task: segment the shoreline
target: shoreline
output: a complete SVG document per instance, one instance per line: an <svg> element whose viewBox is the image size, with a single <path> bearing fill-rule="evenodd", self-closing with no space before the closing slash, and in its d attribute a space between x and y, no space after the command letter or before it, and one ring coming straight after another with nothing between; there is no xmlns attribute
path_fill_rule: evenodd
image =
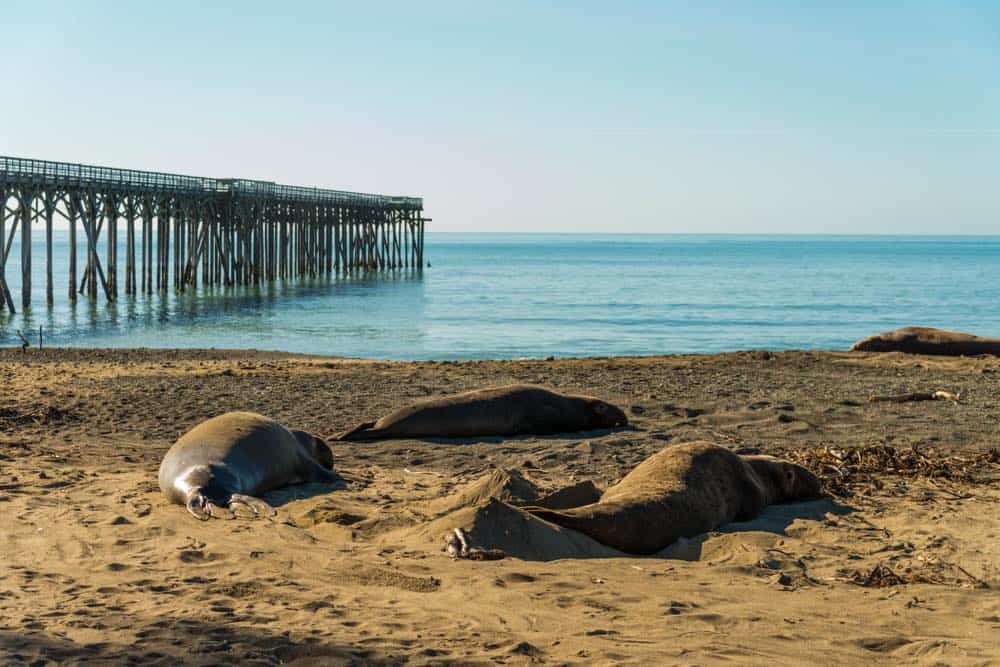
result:
<svg viewBox="0 0 1000 667"><path fill-rule="evenodd" d="M864 352L847 349L819 348L750 348L718 351L609 355L502 357L477 358L471 357L448 359L400 359L317 354L262 348L172 347L124 347L44 346L41 350L33 343L26 354L53 353L95 354L104 356L112 354L182 355L186 354L231 356L238 355L308 358L362 362L395 363L401 364L414 363L475 363L589 361L616 360L649 360L683 358L702 358L747 355L815 354L869 356L892 356L901 355L916 359L949 359L984 360L995 359L1000 363L1000 358L992 355L978 355L958 357L945 355L916 354L895 352ZM0 346L0 358L13 353L22 354L19 345Z"/></svg>

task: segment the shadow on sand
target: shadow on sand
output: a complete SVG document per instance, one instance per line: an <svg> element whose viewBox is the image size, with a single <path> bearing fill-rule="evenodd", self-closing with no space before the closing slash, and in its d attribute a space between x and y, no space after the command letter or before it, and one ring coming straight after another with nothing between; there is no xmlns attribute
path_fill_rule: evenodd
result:
<svg viewBox="0 0 1000 667"><path fill-rule="evenodd" d="M798 519L823 521L828 514L841 516L854 512L853 508L839 503L830 497L811 501L771 505L765 508L758 517L746 522L734 522L721 526L717 530L690 538L682 538L655 555L655 557L692 561L702 560L705 543L714 536L721 534L736 534L746 532L761 532L784 536L789 526Z"/></svg>
<svg viewBox="0 0 1000 667"><path fill-rule="evenodd" d="M190 665L392 665L399 664L401 658L370 649L335 645L313 636L298 640L262 629L233 624L225 624L202 618L161 618L156 620L144 619L133 625L133 630L141 630L142 637L133 643L102 641L82 643L36 631L0 631L0 661L4 664L75 664L82 663L108 665L132 664L174 666L179 664Z"/></svg>
<svg viewBox="0 0 1000 667"><path fill-rule="evenodd" d="M464 437L436 437L406 438L411 440L443 445L454 445L497 444L524 441L541 441L575 439L595 439L615 434L624 433L641 432L637 427L629 426L606 429L549 434L491 435ZM370 442L381 442L385 440L374 440Z"/></svg>
<svg viewBox="0 0 1000 667"><path fill-rule="evenodd" d="M285 486L269 491L262 498L273 507L277 508L294 501L303 500L347 489L348 480L341 478L331 483L309 483Z"/></svg>

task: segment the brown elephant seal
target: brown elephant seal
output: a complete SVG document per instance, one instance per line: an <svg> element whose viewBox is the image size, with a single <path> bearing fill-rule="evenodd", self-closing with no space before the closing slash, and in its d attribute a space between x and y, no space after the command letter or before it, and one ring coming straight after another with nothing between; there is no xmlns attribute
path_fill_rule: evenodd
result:
<svg viewBox="0 0 1000 667"><path fill-rule="evenodd" d="M1000 339L975 336L975 335L926 327L907 327L871 336L852 344L851 351L889 352L896 351L911 354L918 354L951 356L1000 355Z"/></svg>
<svg viewBox="0 0 1000 667"><path fill-rule="evenodd" d="M312 482L334 482L337 478L331 470L333 462L332 452L323 440L305 432L290 430L272 419L249 412L231 412L204 421L183 435L165 454L159 470L159 482L161 490L171 502L185 505L190 513L198 519L205 520L212 516L219 518L232 518L229 507L241 504L257 514L275 515L274 509L256 495L289 484Z"/></svg>
<svg viewBox="0 0 1000 667"><path fill-rule="evenodd" d="M338 436L338 440L370 440L396 438L501 436L531 434L544 435L627 426L628 420L622 409L596 398L561 394L541 387L526 385L513 385L478 390L422 401L399 409L373 422L365 423Z"/></svg>
<svg viewBox="0 0 1000 667"><path fill-rule="evenodd" d="M524 508L530 513L549 522L583 533L605 545L631 554L651 554L659 551L681 537L689 537L712 530L725 523L752 519L768 504L819 497L822 490L818 478L801 466L764 455L740 456L723 447L707 442L692 442L668 447L642 462L618 483L605 491L598 502L572 509L559 511L533 507Z"/></svg>

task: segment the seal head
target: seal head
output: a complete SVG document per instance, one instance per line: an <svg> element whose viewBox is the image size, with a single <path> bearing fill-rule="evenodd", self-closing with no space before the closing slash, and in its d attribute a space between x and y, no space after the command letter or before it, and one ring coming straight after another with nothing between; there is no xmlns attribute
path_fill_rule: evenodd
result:
<svg viewBox="0 0 1000 667"><path fill-rule="evenodd" d="M624 427L628 425L628 419L626 414L618 407L600 399L591 398L587 400L587 407L592 416L592 429L604 429Z"/></svg>
<svg viewBox="0 0 1000 667"><path fill-rule="evenodd" d="M292 433L311 457L323 467L327 469L332 469L334 464L333 454L328 445L324 439L307 432L299 430L291 430Z"/></svg>
<svg viewBox="0 0 1000 667"><path fill-rule="evenodd" d="M771 456L763 455L753 455L743 457L761 479L769 495L776 496L769 499L769 504L812 499L822 497L822 485L818 477L803 466Z"/></svg>

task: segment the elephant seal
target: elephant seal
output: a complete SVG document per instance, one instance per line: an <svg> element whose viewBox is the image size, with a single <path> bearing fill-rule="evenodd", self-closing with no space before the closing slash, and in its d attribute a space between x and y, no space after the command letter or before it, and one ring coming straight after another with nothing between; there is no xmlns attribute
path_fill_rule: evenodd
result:
<svg viewBox="0 0 1000 667"><path fill-rule="evenodd" d="M171 502L184 505L192 515L201 520L211 518L233 518L228 508L237 505L247 506L254 514L275 515L275 510L264 501L253 496L284 485L309 482L334 482L337 478L331 470L333 462L332 452L323 440L303 431L292 431L272 419L250 412L230 412L204 421L183 435L165 454L159 470L159 483L161 490Z"/></svg>
<svg viewBox="0 0 1000 667"><path fill-rule="evenodd" d="M896 351L911 354L918 354L951 356L1000 355L1000 339L975 336L975 335L926 327L907 327L871 336L852 344L851 351L889 352Z"/></svg>
<svg viewBox="0 0 1000 667"><path fill-rule="evenodd" d="M628 419L622 410L602 400L586 396L563 395L541 387L526 385L513 385L478 390L422 401L399 409L375 421L362 424L337 436L337 440L371 440L395 438L501 436L527 434L542 435L627 426Z"/></svg>
<svg viewBox="0 0 1000 667"><path fill-rule="evenodd" d="M641 463L618 483L605 491L598 502L562 511L533 507L523 509L542 519L585 534L603 544L630 554L651 554L659 551L681 537L690 537L716 528L725 523L752 519L766 506L773 503L819 497L822 490L818 478L801 466L763 455L740 456L721 446L699 441L667 447Z"/></svg>

